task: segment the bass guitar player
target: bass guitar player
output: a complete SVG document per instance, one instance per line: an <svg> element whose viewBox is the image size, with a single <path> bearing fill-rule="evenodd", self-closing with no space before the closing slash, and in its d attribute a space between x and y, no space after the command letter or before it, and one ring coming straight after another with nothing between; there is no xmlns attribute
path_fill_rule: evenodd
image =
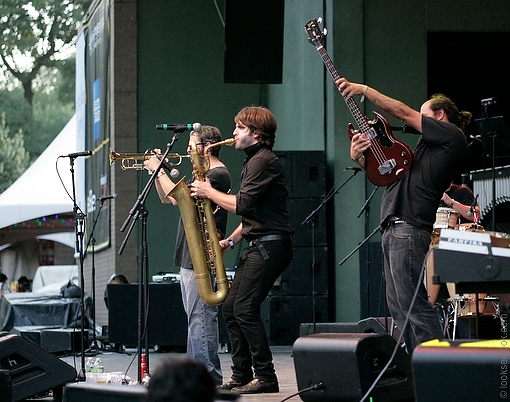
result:
<svg viewBox="0 0 510 402"><path fill-rule="evenodd" d="M423 283L424 260L429 247L437 209L442 196L452 181L459 173L468 152L468 143L463 131L471 119L471 112L459 111L453 101L441 94L434 95L422 105L419 112L399 101L389 97L366 85L348 82L345 78L340 78L335 81L341 94L349 100L354 96L364 96L380 109L421 133L421 137L413 153L413 167L396 182L387 187L381 201L380 223L383 229L382 246L388 308L398 327L403 333L407 351L411 353L418 344L425 341L442 337L442 331L438 317L428 300L427 292ZM365 153L372 144L360 132L351 137L350 156L361 168L365 167ZM408 325L404 328L407 313L409 316ZM413 304L412 300L416 290L417 296Z"/></svg>

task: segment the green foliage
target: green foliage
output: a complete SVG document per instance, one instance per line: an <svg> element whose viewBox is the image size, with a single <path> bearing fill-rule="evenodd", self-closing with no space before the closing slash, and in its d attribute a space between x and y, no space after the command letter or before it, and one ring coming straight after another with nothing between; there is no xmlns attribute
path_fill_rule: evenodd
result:
<svg viewBox="0 0 510 402"><path fill-rule="evenodd" d="M68 63L66 60L64 71L56 68L43 69L41 75L38 79L36 89L41 89L34 93L33 104L29 105L23 95L23 90L19 87L12 90L0 90L0 111L5 113L6 122L13 132L22 130L24 138L25 149L29 153L31 162L35 160L51 142L74 114L74 68L69 68L69 64L74 64L74 57Z"/></svg>
<svg viewBox="0 0 510 402"><path fill-rule="evenodd" d="M33 100L33 83L43 66L50 67L55 67L59 59L67 58L64 53L74 45L79 23L87 6L90 4L90 0L33 0L29 2L17 0L0 0L0 59L5 69L22 83L25 98L30 105Z"/></svg>
<svg viewBox="0 0 510 402"><path fill-rule="evenodd" d="M73 115L75 99L75 57L72 53L80 20L93 0L0 0L0 91L0 111L2 118L0 129L0 173L1 177L0 192L6 188L42 153Z"/></svg>
<svg viewBox="0 0 510 402"><path fill-rule="evenodd" d="M46 148L67 123L74 113L74 103L62 103L59 99L59 92L55 91L49 94L38 92L34 95L33 114L33 123L29 134L25 133L25 147L30 153L32 160L35 160Z"/></svg>
<svg viewBox="0 0 510 402"><path fill-rule="evenodd" d="M25 151L22 131L20 130L11 137L9 134L9 130L5 120L5 113L2 113L0 120L0 192L5 191L26 169L29 165L29 154Z"/></svg>

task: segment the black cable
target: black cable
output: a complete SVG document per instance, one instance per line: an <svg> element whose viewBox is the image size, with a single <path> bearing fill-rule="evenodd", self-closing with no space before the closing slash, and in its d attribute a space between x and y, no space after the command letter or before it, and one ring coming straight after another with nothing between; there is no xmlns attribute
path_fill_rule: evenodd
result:
<svg viewBox="0 0 510 402"><path fill-rule="evenodd" d="M429 255L432 252L433 248L430 248L426 254L424 259L422 263L422 270L418 279L417 286L410 304L409 309L398 339L394 349L391 355L389 360L364 395L360 401L360 402L364 402L369 395L373 390L379 381L385 373L391 364L397 352L400 347L404 332L409 320L413 305L414 305L421 284L423 280L424 274L426 270L426 262Z"/></svg>
<svg viewBox="0 0 510 402"><path fill-rule="evenodd" d="M283 399L281 402L284 402L288 400L305 392L311 391L314 390L320 390L325 388L324 384L321 382L318 383L313 385L309 387L298 391L298 392L291 395Z"/></svg>

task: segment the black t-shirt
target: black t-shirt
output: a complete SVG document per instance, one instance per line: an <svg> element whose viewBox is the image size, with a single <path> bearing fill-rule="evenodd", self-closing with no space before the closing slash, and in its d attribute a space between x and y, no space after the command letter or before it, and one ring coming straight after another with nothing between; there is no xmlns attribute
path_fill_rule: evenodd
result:
<svg viewBox="0 0 510 402"><path fill-rule="evenodd" d="M192 260L190 254L185 234L182 218L182 216L180 217L178 226L174 257L174 264L179 267L189 268L193 268ZM213 188L225 193L229 191L231 187L231 178L226 166L219 166L209 170L206 175L209 179ZM212 211L216 211L215 215L216 229L220 234L220 238L224 237L226 232L228 212L225 209L221 208L216 209L216 204L211 202Z"/></svg>
<svg viewBox="0 0 510 402"><path fill-rule="evenodd" d="M273 234L293 234L293 229L289 222L287 207L288 190L286 184L283 168L277 156L263 144L255 144L245 149L246 157L243 168L243 175L240 189L237 195L237 201L236 214L242 217L242 235L247 241L263 236Z"/></svg>
<svg viewBox="0 0 510 402"><path fill-rule="evenodd" d="M468 147L466 138L463 132L454 124L440 121L422 115L422 136L414 152L414 159L412 168L397 182L387 187L381 202L381 225L385 225L388 218L396 216L417 227L432 231L433 225L435 221L436 213L441 197L459 171L461 165L467 155Z"/></svg>

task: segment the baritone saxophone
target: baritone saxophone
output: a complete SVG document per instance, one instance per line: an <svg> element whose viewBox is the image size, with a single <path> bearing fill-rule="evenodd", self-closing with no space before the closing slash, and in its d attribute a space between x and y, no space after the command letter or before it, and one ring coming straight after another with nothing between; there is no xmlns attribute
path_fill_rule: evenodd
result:
<svg viewBox="0 0 510 402"><path fill-rule="evenodd" d="M206 198L197 197L193 199L188 188L184 182L184 177L174 187L168 194L175 199L180 210L199 292L201 299L207 304L213 306L220 305L225 299L229 290L229 285L215 221L210 200ZM199 155L195 143L190 141L190 154L195 180L205 181L205 176L209 169L209 157L207 153L210 148L226 145L233 145L236 141L231 138L207 146L204 150L204 155ZM210 277L214 278L214 287Z"/></svg>

